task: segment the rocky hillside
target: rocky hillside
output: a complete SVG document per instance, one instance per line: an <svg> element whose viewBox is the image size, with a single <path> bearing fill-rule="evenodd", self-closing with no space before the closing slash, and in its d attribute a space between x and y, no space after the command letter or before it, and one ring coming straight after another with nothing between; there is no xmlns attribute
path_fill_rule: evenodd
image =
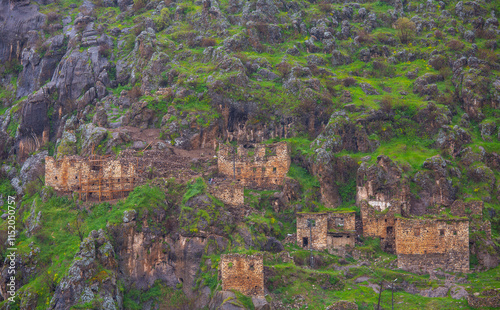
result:
<svg viewBox="0 0 500 310"><path fill-rule="evenodd" d="M500 283L500 37L497 0L459 1L409 1L393 0L352 2L337 0L162 0L0 0L0 202L0 309L325 309L342 300L361 309L372 309L377 304L381 287L387 290L395 279L395 308L416 309L452 309L499 305L484 301L498 298ZM376 196L379 201L404 204L404 216L453 218L460 207L470 220L470 274L435 271L410 273L397 268L396 258L378 239L358 237L354 248L334 254L313 250L313 266L308 252L294 244L297 211L355 210L359 223L361 201ZM76 195L59 195L44 183L44 156L104 154L118 156L125 150L142 151L149 148L187 157L191 161L178 163L183 175L166 178L152 169L145 185L139 186L125 199L108 202L81 202ZM278 190L246 190L244 207L226 205L212 195L210 179L219 177L214 155L219 143L268 143L286 141L291 148L292 162L285 184ZM218 264L222 253L250 253L264 252L266 300L256 301L239 293L221 292ZM8 303L8 195L16 197L16 303ZM380 297L383 308L390 308L391 294L385 290ZM469 210L476 202L484 206L480 215Z"/></svg>

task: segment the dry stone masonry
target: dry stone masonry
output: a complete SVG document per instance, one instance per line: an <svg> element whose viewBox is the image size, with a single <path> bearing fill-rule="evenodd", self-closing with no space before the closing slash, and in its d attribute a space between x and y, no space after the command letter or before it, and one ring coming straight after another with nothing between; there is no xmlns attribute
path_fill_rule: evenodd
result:
<svg viewBox="0 0 500 310"><path fill-rule="evenodd" d="M355 233L355 211L329 211L327 212L305 213L297 213L297 244L307 249L311 248L317 250L332 249L336 249L348 246L354 247Z"/></svg>
<svg viewBox="0 0 500 310"><path fill-rule="evenodd" d="M127 193L133 189L136 172L136 166L131 162L126 163L120 160L93 155L92 157L86 158L79 156L66 156L57 160L52 157L45 157L45 185L53 187L56 191L70 194L74 192L83 193L87 198L99 196L99 198L112 199L117 197L122 193Z"/></svg>
<svg viewBox="0 0 500 310"><path fill-rule="evenodd" d="M469 272L469 222L467 218L453 219L418 219L396 218L396 253L398 257L398 267L407 270L430 270L440 268L447 271L460 272Z"/></svg>
<svg viewBox="0 0 500 310"><path fill-rule="evenodd" d="M235 180L246 187L255 188L275 188L283 183L290 166L291 161L288 146L286 142L281 142L269 145L257 144L251 144L239 145L236 150L231 146L224 144L219 144L218 163L218 167L219 173L229 178L235 177Z"/></svg>
<svg viewBox="0 0 500 310"><path fill-rule="evenodd" d="M246 295L264 296L264 279L263 256L259 254L250 255L238 254L226 254L221 255L220 268L220 276L222 280L222 291L236 290Z"/></svg>

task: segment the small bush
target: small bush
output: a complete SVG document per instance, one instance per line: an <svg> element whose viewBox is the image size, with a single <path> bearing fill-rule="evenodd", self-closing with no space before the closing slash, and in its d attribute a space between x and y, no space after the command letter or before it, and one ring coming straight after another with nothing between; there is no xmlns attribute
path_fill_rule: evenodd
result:
<svg viewBox="0 0 500 310"><path fill-rule="evenodd" d="M401 43L406 43L410 41L413 36L415 32L416 26L414 22L405 17L401 18L399 18L394 25L395 29L398 30L397 34L399 38Z"/></svg>
<svg viewBox="0 0 500 310"><path fill-rule="evenodd" d="M493 51L486 49L479 49L477 53L477 57L480 59L493 63L499 62L498 61L498 54Z"/></svg>
<svg viewBox="0 0 500 310"><path fill-rule="evenodd" d="M349 87L355 84L356 84L356 80L355 79L351 77L347 77L342 80L342 85L345 87Z"/></svg>
<svg viewBox="0 0 500 310"><path fill-rule="evenodd" d="M201 46L204 47L216 46L217 44L216 40L212 38L203 38L201 41Z"/></svg>
<svg viewBox="0 0 500 310"><path fill-rule="evenodd" d="M390 112L392 110L393 106L393 104L392 97L388 96L384 96L381 101L380 103L380 107L382 111L386 112Z"/></svg>
<svg viewBox="0 0 500 310"><path fill-rule="evenodd" d="M438 39L442 40L444 38L444 34L441 30L438 30L434 31L434 36Z"/></svg>
<svg viewBox="0 0 500 310"><path fill-rule="evenodd" d="M392 43L393 41L392 35L389 33L377 33L376 38L379 43L384 44L388 44L388 45Z"/></svg>
<svg viewBox="0 0 500 310"><path fill-rule="evenodd" d="M436 70L440 70L448 65L445 58L441 56L433 58L428 62L430 66L431 66Z"/></svg>
<svg viewBox="0 0 500 310"><path fill-rule="evenodd" d="M136 12L143 8L147 5L147 0L134 0L133 9Z"/></svg>
<svg viewBox="0 0 500 310"><path fill-rule="evenodd" d="M330 12L334 9L333 8L332 4L328 3L324 1L323 1L318 4L318 5L320 9L320 11L327 13L325 12Z"/></svg>
<svg viewBox="0 0 500 310"><path fill-rule="evenodd" d="M280 62L276 67L282 78L288 75L291 71L291 66L289 63L285 62Z"/></svg>
<svg viewBox="0 0 500 310"><path fill-rule="evenodd" d="M365 43L370 44L374 41L372 37L369 33L364 30L361 30L358 34L358 42L361 43Z"/></svg>
<svg viewBox="0 0 500 310"><path fill-rule="evenodd" d="M448 48L454 51L461 51L465 46L466 45L462 42L458 40L452 40L447 43Z"/></svg>
<svg viewBox="0 0 500 310"><path fill-rule="evenodd" d="M488 40L490 41L485 42L485 47L489 49L494 50L496 49L498 45L496 41L497 40Z"/></svg>
<svg viewBox="0 0 500 310"><path fill-rule="evenodd" d="M50 12L46 14L47 18L47 22L50 23L58 22L60 20L61 16L61 15L55 12Z"/></svg>
<svg viewBox="0 0 500 310"><path fill-rule="evenodd" d="M139 87L138 86L134 86L131 90L128 91L128 97L132 99L136 99L142 96L142 93Z"/></svg>
<svg viewBox="0 0 500 310"><path fill-rule="evenodd" d="M106 44L101 44L99 47L99 53L102 57L109 58L111 55L111 49L109 45L105 43Z"/></svg>
<svg viewBox="0 0 500 310"><path fill-rule="evenodd" d="M494 30L488 29L477 29L475 34L477 38L489 40L496 39L496 33Z"/></svg>

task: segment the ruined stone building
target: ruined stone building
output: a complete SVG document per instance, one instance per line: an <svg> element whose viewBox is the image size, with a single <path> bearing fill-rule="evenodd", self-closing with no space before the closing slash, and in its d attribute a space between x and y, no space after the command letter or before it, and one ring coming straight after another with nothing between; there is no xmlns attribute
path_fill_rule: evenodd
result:
<svg viewBox="0 0 500 310"><path fill-rule="evenodd" d="M394 204L383 208L380 206L375 206L369 205L367 201L362 201L360 204L363 229L363 236L368 237L378 237L381 241L381 246L383 250L389 253L394 253L395 249L395 214L401 214L401 206Z"/></svg>
<svg viewBox="0 0 500 310"><path fill-rule="evenodd" d="M309 213L297 213L297 244L307 249L311 248L316 250L333 249L337 249L348 246L354 247L355 243L355 211L333 211Z"/></svg>
<svg viewBox="0 0 500 310"><path fill-rule="evenodd" d="M222 254L220 264L219 275L222 280L222 291L236 290L246 295L264 296L264 279L263 256L258 254L253 255L235 254Z"/></svg>
<svg viewBox="0 0 500 310"><path fill-rule="evenodd" d="M469 222L467 218L451 219L414 219L397 217L396 222L395 232L396 253L398 257L398 267L407 270L413 271L417 269L424 270L442 268L443 270L455 272L469 272Z"/></svg>
<svg viewBox="0 0 500 310"><path fill-rule="evenodd" d="M97 198L102 199L110 199L122 197L126 194L134 189L136 174L136 165L132 162L127 162L109 157L93 155L89 157L73 156L66 156L56 160L52 157L45 157L45 185L53 187L56 191L67 194L78 193L81 199Z"/></svg>
<svg viewBox="0 0 500 310"><path fill-rule="evenodd" d="M150 150L138 152L128 149L121 152L119 156L109 155L104 156L92 155L88 157L76 156L65 156L57 158L45 157L45 185L50 186L62 194L78 193L81 199L96 199L105 200L123 197L135 187L155 178L175 178L182 182L199 176L199 172L192 168L191 158L179 155L172 150ZM238 199L243 199L242 188L233 190L236 196L232 200L239 203ZM196 163L202 166L209 160L199 158ZM221 195L227 196L227 190L222 189Z"/></svg>
<svg viewBox="0 0 500 310"><path fill-rule="evenodd" d="M219 144L218 161L218 167L219 173L225 176L234 180L246 187L253 188L275 188L280 185L282 185L287 174L291 163L290 154L286 141L268 145L258 144L251 144L239 145L236 149L229 145L223 144Z"/></svg>

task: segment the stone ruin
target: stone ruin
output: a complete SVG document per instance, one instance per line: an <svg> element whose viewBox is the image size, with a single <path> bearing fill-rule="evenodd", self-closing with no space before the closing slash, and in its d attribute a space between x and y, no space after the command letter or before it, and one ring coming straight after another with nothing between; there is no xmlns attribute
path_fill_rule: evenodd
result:
<svg viewBox="0 0 500 310"><path fill-rule="evenodd" d="M333 210L325 212L307 212L297 213L297 244L306 249L324 250L327 249L339 249L349 246L354 248L355 242L355 211L337 211Z"/></svg>
<svg viewBox="0 0 500 310"><path fill-rule="evenodd" d="M67 156L57 160L52 157L45 157L45 185L53 187L56 191L67 194L78 193L80 199L85 199L98 198L98 201L122 197L134 189L136 178L136 174L137 164L105 156L90 155L87 159L79 156Z"/></svg>
<svg viewBox="0 0 500 310"><path fill-rule="evenodd" d="M227 180L222 182L214 184L214 186L209 186L209 191L212 195L226 204L236 206L240 206L244 204L244 189L243 185L232 182Z"/></svg>
<svg viewBox="0 0 500 310"><path fill-rule="evenodd" d="M110 155L100 156L93 154L87 157L79 156L64 156L56 159L47 155L45 159L45 185L53 187L58 192L62 194L70 194L77 193L82 200L107 200L124 197L137 186L144 184L147 180L157 178L169 178L174 177L182 181L186 181L200 175L191 168L191 158L180 156L168 148L167 150L150 150L142 152L127 150L122 151L119 156ZM201 164L208 159L197 159L197 163Z"/></svg>
<svg viewBox="0 0 500 310"><path fill-rule="evenodd" d="M264 296L264 277L263 256L259 254L250 255L240 254L222 254L220 264L219 275L222 280L222 291L236 290L248 296L252 295L257 296Z"/></svg>
<svg viewBox="0 0 500 310"><path fill-rule="evenodd" d="M398 268L413 271L416 269L425 270L440 268L444 270L458 272L469 272L469 222L467 218L447 219L421 219L405 218L397 217L396 222L395 233Z"/></svg>
<svg viewBox="0 0 500 310"><path fill-rule="evenodd" d="M268 189L277 188L282 185L290 167L291 162L289 149L286 142L280 142L278 143L266 145L262 144L250 144L240 145L236 148L222 143L219 145L218 160L218 169L219 173L227 178L231 178L235 181L246 187L258 189Z"/></svg>

